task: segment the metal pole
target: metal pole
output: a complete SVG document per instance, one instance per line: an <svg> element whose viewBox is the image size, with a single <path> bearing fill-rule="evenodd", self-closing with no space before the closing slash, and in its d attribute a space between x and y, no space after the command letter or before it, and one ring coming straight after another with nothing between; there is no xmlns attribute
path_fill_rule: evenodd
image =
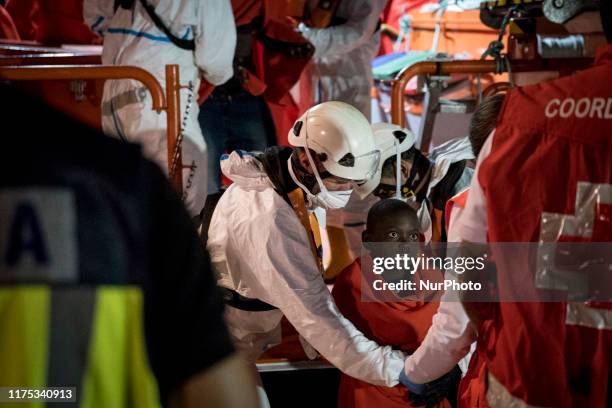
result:
<svg viewBox="0 0 612 408"><path fill-rule="evenodd" d="M435 123L435 118L438 111L439 101L443 86L440 80L434 80L432 81L427 81L426 90L423 106L423 115L420 122L418 135L420 140L420 149L423 154L427 154L433 137L433 131Z"/></svg>
<svg viewBox="0 0 612 408"><path fill-rule="evenodd" d="M166 65L165 74L166 74L167 128L168 172L171 180L178 192L182 195L182 180L183 168L181 146L178 139L181 131L180 98L180 90L179 69L178 65Z"/></svg>

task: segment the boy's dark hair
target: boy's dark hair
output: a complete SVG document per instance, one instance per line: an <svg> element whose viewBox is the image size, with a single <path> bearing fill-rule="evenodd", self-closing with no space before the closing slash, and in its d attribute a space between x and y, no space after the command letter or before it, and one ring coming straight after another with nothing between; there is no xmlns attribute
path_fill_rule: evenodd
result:
<svg viewBox="0 0 612 408"><path fill-rule="evenodd" d="M367 228L377 221L376 220L389 215L390 214L396 214L401 211L402 212L406 212L413 216L418 222L418 216L416 211L414 208L404 201L392 198L384 199L378 202L372 206L368 213L367 220Z"/></svg>
<svg viewBox="0 0 612 408"><path fill-rule="evenodd" d="M477 107L472 117L469 129L469 138L475 157L478 157L480 151L490 133L495 129L498 116L505 97L505 94L495 94L484 99Z"/></svg>

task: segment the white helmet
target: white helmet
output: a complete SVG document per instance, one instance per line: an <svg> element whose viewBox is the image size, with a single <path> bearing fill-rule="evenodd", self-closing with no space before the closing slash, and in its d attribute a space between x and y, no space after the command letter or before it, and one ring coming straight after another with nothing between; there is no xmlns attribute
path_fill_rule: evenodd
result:
<svg viewBox="0 0 612 408"><path fill-rule="evenodd" d="M371 128L374 134L374 139L377 147L381 153L380 161L374 176L359 187L365 195L372 193L380 183L383 166L386 160L391 157L397 156L398 150L400 154L410 149L415 144L415 135L410 131L394 124L386 123L372 124Z"/></svg>
<svg viewBox="0 0 612 408"><path fill-rule="evenodd" d="M363 197L368 194L361 193L360 185L373 177L379 167L380 153L374 141L374 137L370 124L363 114L351 105L343 102L333 101L321 103L307 110L296 122L288 137L290 145L310 149L316 153L323 166L331 175L354 181L356 192Z"/></svg>

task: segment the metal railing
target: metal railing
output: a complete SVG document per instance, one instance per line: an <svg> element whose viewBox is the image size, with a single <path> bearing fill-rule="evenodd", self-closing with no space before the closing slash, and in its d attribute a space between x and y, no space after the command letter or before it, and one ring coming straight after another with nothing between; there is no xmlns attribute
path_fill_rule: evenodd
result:
<svg viewBox="0 0 612 408"><path fill-rule="evenodd" d="M391 99L391 122L405 128L406 122L404 107L404 92L409 80L418 75L424 75L441 76L453 74L479 74L496 73L496 62L492 60L461 60L457 61L423 61L404 68L396 77L392 84ZM560 59L543 59L513 60L509 62L513 73L522 72L555 71L562 72L571 72L589 67L594 60L590 58L564 58ZM421 140L421 148L427 148L431 141L431 137Z"/></svg>
<svg viewBox="0 0 612 408"><path fill-rule="evenodd" d="M57 65L58 62L67 61L73 62L81 58L89 58L94 62L99 56L56 53L46 54L39 54L15 55L0 57L0 78L13 81L75 80L89 80L132 79L141 82L151 93L153 109L157 112L166 111L167 117L167 136L168 164L169 176L176 189L182 195L182 163L181 146L179 142L180 124L180 101L179 92L181 87L179 79L179 65L167 65L165 70L166 78L165 90L151 73L141 68L129 66L65 65ZM174 172L170 171L173 161L179 164ZM12 65L30 61L31 65Z"/></svg>

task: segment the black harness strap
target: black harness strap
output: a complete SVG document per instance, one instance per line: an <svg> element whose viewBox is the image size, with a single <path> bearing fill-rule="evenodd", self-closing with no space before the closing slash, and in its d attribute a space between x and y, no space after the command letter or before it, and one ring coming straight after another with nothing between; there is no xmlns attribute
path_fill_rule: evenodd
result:
<svg viewBox="0 0 612 408"><path fill-rule="evenodd" d="M278 308L258 299L248 298L241 295L237 292L233 290L223 287L218 287L221 291L225 304L240 310L252 312L257 312L277 310Z"/></svg>
<svg viewBox="0 0 612 408"><path fill-rule="evenodd" d="M195 42L193 39L191 40L182 39L174 35L164 24L160 18L155 12L154 8L145 0L140 0L140 2L147 13L159 30L160 30L168 37L173 44L182 49L191 51L195 50Z"/></svg>
<svg viewBox="0 0 612 408"><path fill-rule="evenodd" d="M154 7L145 0L140 0L141 4L157 28L163 32L174 45L182 49L191 51L195 50L195 40L190 40L182 39L173 34L168 27L166 27L159 16L155 12ZM116 11L118 7L129 10L133 8L135 0L115 0L114 7Z"/></svg>

